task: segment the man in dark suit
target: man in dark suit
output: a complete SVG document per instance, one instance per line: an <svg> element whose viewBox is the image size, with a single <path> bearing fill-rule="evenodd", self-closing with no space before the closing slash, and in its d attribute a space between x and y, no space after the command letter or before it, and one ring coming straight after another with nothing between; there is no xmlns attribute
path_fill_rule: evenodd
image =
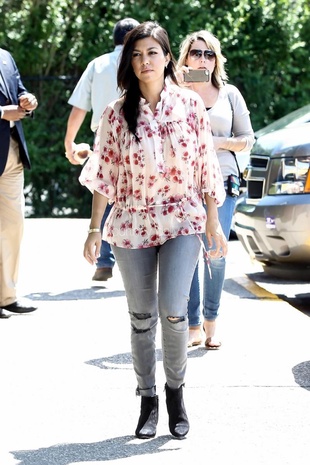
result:
<svg viewBox="0 0 310 465"><path fill-rule="evenodd" d="M36 97L32 94L28 93L21 80L18 69L13 58L9 52L0 48L0 318L5 318L9 316L3 310L15 313L27 313L37 309L28 303L18 300L16 294L16 286L18 274L20 247L23 233L24 219L24 197L23 193L24 183L24 168L30 169L30 162L21 121L25 116L31 116L33 111L37 106Z"/></svg>

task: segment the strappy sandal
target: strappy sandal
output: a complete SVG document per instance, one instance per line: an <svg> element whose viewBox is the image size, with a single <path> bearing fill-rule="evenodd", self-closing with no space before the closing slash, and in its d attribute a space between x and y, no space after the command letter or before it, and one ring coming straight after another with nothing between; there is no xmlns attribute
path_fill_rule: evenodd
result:
<svg viewBox="0 0 310 465"><path fill-rule="evenodd" d="M222 345L221 342L211 343L212 339L212 337L208 337L205 342L205 346L207 350L218 350L221 346Z"/></svg>
<svg viewBox="0 0 310 465"><path fill-rule="evenodd" d="M190 328L189 329L189 338L187 346L188 348L201 345L203 341L202 336L200 330L199 331L199 335L200 336L196 335L197 336L191 335L191 331L194 331L198 333L198 328L194 330Z"/></svg>

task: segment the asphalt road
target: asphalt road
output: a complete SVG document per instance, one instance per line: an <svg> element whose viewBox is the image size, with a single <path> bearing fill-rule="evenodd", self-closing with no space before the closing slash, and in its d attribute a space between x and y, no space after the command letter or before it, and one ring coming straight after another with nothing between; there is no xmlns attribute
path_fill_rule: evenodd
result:
<svg viewBox="0 0 310 465"><path fill-rule="evenodd" d="M185 400L191 428L187 438L181 441L172 439L168 431L160 337L158 332L157 386L160 404L160 414L157 437L149 441L138 440L133 436L139 413L139 398L135 397L135 382L130 353L129 322L123 285L117 269L105 286L96 286L90 281L94 270L82 257L82 248L89 220L26 219L19 285L20 294L37 302L40 309L29 315L12 315L8 320L0 320L0 362L1 384L0 409L0 465L99 465L108 462L115 464L157 464L161 460L174 464L205 463L236 465L308 465L310 454L310 320L306 313L279 297L293 298L308 293L307 283L284 284L265 281L260 266L250 261L237 241L230 242L227 273L218 325L218 335L223 345L219 351L206 351L203 346L189 349Z"/></svg>

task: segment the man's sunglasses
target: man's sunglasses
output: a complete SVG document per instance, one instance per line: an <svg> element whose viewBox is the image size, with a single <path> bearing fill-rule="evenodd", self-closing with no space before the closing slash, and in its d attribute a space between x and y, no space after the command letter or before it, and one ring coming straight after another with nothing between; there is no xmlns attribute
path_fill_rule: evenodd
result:
<svg viewBox="0 0 310 465"><path fill-rule="evenodd" d="M195 59L201 59L203 55L204 57L204 59L212 60L213 59L216 57L216 53L214 51L210 50L203 50L205 51L198 49L193 49L189 51L190 58L191 57Z"/></svg>

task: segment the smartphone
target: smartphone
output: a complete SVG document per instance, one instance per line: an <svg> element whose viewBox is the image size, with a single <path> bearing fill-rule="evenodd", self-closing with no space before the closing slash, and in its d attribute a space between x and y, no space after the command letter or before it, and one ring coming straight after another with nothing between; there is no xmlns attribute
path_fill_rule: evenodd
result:
<svg viewBox="0 0 310 465"><path fill-rule="evenodd" d="M208 82L210 77L210 74L208 70L204 69L200 69L196 70L192 69L187 73L184 73L184 82Z"/></svg>

